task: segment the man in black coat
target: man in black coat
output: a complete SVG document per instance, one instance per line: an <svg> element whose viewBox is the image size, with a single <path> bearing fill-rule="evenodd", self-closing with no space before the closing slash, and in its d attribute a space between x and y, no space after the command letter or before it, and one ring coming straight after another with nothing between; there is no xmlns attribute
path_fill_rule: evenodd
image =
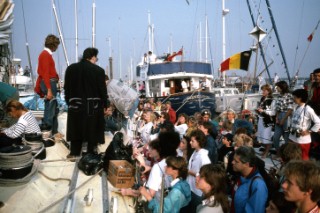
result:
<svg viewBox="0 0 320 213"><path fill-rule="evenodd" d="M71 141L70 154L66 157L72 157L81 155L82 142L88 142L87 153L96 153L97 143L104 144L104 109L107 103L107 94L104 70L95 64L98 60L97 56L99 51L95 48L87 48L83 53L83 58L80 62L70 65L67 69L65 75L65 82L64 86L65 92L65 99L68 106L67 131L67 140Z"/></svg>

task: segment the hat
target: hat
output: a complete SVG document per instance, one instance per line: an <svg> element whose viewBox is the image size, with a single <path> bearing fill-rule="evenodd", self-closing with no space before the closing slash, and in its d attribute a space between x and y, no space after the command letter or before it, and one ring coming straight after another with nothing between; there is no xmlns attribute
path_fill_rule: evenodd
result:
<svg viewBox="0 0 320 213"><path fill-rule="evenodd" d="M226 134L222 136L227 139L227 140L232 142L233 140L233 136L234 138L233 134L229 133Z"/></svg>
<svg viewBox="0 0 320 213"><path fill-rule="evenodd" d="M211 115L211 112L209 110L205 109L201 112L201 116L208 115L212 116Z"/></svg>

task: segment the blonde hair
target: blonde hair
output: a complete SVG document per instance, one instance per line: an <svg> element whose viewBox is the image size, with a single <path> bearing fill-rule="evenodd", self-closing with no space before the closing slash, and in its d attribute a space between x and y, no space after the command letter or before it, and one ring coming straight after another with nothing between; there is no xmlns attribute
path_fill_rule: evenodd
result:
<svg viewBox="0 0 320 213"><path fill-rule="evenodd" d="M227 120L226 119L223 123L222 128L227 131L232 131L233 125L233 123Z"/></svg>
<svg viewBox="0 0 320 213"><path fill-rule="evenodd" d="M245 134L236 134L233 139L233 140L235 144L235 146L239 147L244 146L253 147L253 141L251 137Z"/></svg>

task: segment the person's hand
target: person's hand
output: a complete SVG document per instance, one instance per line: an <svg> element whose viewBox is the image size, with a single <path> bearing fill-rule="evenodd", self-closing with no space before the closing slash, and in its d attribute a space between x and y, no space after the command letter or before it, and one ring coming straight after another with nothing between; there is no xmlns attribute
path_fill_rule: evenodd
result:
<svg viewBox="0 0 320 213"><path fill-rule="evenodd" d="M263 109L262 108L258 108L257 110L259 113L263 112Z"/></svg>
<svg viewBox="0 0 320 213"><path fill-rule="evenodd" d="M135 157L135 159L141 164L139 165L145 166L145 160L143 155L141 154L137 154Z"/></svg>
<svg viewBox="0 0 320 213"><path fill-rule="evenodd" d="M300 135L301 133L301 136L305 136L310 134L309 130L303 130L305 131L301 131Z"/></svg>
<svg viewBox="0 0 320 213"><path fill-rule="evenodd" d="M124 188L120 189L120 192L122 196L129 196L138 197L140 194L141 193L137 190L136 190L129 188L125 189Z"/></svg>
<svg viewBox="0 0 320 213"><path fill-rule="evenodd" d="M53 95L51 89L48 89L46 97L47 100L51 100L53 97Z"/></svg>
<svg viewBox="0 0 320 213"><path fill-rule="evenodd" d="M143 172L141 173L144 174L150 171L151 169L151 167L147 165L144 165L144 169L145 168Z"/></svg>
<svg viewBox="0 0 320 213"><path fill-rule="evenodd" d="M152 198L148 191L147 190L144 186L140 187L139 190L140 194L144 196L149 202Z"/></svg>
<svg viewBox="0 0 320 213"><path fill-rule="evenodd" d="M139 153L139 149L135 147L133 148L132 149L133 152L132 153L135 158Z"/></svg>

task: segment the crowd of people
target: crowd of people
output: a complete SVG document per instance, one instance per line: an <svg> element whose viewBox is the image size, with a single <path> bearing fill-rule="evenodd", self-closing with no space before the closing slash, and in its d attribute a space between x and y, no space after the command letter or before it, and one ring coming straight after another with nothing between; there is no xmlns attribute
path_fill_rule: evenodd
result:
<svg viewBox="0 0 320 213"><path fill-rule="evenodd" d="M237 114L231 108L216 118L212 118L211 112L207 109L190 116L183 113L176 113L169 102L163 103L152 98L140 102L135 119L139 120L137 130L141 138L142 147L134 148L133 156L142 167L146 168L143 172L146 178L146 183L137 190L129 189L122 189L123 195L144 196L148 202L148 211L153 212L159 212L161 188L166 187L161 191L166 191L163 204L164 212L292 212L319 212L318 204L320 200L318 189L320 185L320 168L314 156L309 155L310 150L319 145L320 127L320 119L317 113L319 105L320 69L313 71L314 80L308 88L300 89L290 92L288 84L284 81L277 81L274 88L268 84L261 87L262 97L256 112L249 115ZM273 173L266 167L264 159L269 158L281 161L281 166ZM273 95L274 89L279 95ZM165 184L161 184L163 175ZM271 155L273 148L277 151Z"/></svg>

